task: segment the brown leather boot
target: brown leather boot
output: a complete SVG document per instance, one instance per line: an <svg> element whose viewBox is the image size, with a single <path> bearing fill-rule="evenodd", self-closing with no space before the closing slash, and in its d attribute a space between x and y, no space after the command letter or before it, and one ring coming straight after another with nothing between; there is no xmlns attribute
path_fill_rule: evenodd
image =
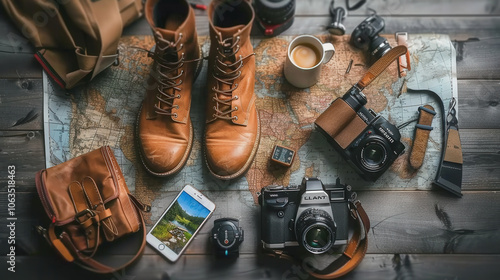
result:
<svg viewBox="0 0 500 280"><path fill-rule="evenodd" d="M139 113L137 123L137 141L143 165L152 175L163 176L170 175L180 170L188 159L193 144L193 129L190 117L191 91L193 82L201 66L201 55L195 27L195 17L192 7L184 0L148 0L145 5L145 16L153 31L156 43L155 49L150 54L154 60L149 76L146 94Z"/></svg>
<svg viewBox="0 0 500 280"><path fill-rule="evenodd" d="M208 77L207 86L208 90L205 135L205 157L208 168L215 177L226 180L238 177L244 173L250 166L256 154L260 138L260 130L258 114L255 105L254 83L255 75L255 59L250 39L250 33L254 17L253 7L246 1L213 1L208 8L210 38L211 42L208 70Z"/></svg>

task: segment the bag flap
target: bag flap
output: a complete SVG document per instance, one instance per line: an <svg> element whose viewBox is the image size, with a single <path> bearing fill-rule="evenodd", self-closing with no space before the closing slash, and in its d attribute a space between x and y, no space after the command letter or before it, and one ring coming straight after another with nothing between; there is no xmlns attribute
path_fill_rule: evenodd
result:
<svg viewBox="0 0 500 280"><path fill-rule="evenodd" d="M103 147L93 151L72 159L68 161L40 172L37 179L37 190L48 215L56 225L60 226L73 221L76 213L75 207L69 193L68 187L70 183L76 181L81 182L84 178L88 176L94 179L104 202L105 203L117 198L119 194L119 189L114 168L111 166L109 157L113 155L110 149L108 152L109 147Z"/></svg>

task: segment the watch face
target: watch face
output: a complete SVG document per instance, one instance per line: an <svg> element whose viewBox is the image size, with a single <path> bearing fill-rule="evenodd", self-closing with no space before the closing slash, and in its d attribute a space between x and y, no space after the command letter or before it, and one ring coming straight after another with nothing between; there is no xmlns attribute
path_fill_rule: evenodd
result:
<svg viewBox="0 0 500 280"><path fill-rule="evenodd" d="M236 232L235 228L232 224L228 224L224 223L226 224L221 225L217 231L217 240L220 246L224 248L228 248L232 246L236 241Z"/></svg>

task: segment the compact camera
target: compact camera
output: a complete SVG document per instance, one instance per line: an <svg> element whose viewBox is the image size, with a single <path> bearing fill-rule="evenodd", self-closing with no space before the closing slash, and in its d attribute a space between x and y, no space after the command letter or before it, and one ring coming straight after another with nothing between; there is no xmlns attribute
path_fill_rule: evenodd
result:
<svg viewBox="0 0 500 280"><path fill-rule="evenodd" d="M366 97L359 88L355 85L341 98L334 100L327 110L321 114L315 122L316 128L326 137L328 141L357 172L366 180L376 181L404 151L405 147L401 141L401 136L398 128L389 122L382 116L376 113L371 109L367 109L363 106L367 103Z"/></svg>
<svg viewBox="0 0 500 280"><path fill-rule="evenodd" d="M313 254L320 254L325 252L335 245L343 245L347 243L349 218L349 201L355 197L355 193L351 191L351 187L341 184L338 178L335 185L323 185L318 178L304 178L300 186L269 186L262 188L259 200L261 207L261 239L264 249L281 249L296 246L301 246Z"/></svg>
<svg viewBox="0 0 500 280"><path fill-rule="evenodd" d="M369 52L373 60L377 60L381 57L391 49L391 47L386 38L379 36L379 33L382 32L385 27L385 22L379 15L373 15L367 18L356 27L352 33L350 41L354 46L358 48Z"/></svg>

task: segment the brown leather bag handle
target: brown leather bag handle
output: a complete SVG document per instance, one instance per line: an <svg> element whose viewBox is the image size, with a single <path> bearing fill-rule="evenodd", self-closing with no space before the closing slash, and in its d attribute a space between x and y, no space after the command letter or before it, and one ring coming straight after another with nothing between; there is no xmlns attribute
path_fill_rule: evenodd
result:
<svg viewBox="0 0 500 280"><path fill-rule="evenodd" d="M321 279L334 279L342 276L350 272L360 264L364 257L368 246L367 237L370 227L370 221L366 213L359 200L353 202L349 202L351 213L350 218L355 221L355 226L353 234L346 247L342 255L330 264L329 266L322 270L314 270L310 267L306 267L307 272L312 276ZM299 259L285 253L279 254L275 252L274 256L292 261L298 263L300 262Z"/></svg>
<svg viewBox="0 0 500 280"><path fill-rule="evenodd" d="M146 226L142 215L142 211L149 212L151 208L138 202L136 198L130 194L128 195L133 202L134 207L140 219L141 225L139 232L142 232L142 242L136 254L128 261L124 264L118 267L111 267L101 263L91 257L82 253L75 248L68 234L64 232L58 238L55 233L55 227L52 223L47 230L47 234L44 234L47 240L56 250L62 257L68 261L73 262L73 261L78 265L90 271L103 274L110 273L123 269L138 259L141 255L144 249L146 242Z"/></svg>

